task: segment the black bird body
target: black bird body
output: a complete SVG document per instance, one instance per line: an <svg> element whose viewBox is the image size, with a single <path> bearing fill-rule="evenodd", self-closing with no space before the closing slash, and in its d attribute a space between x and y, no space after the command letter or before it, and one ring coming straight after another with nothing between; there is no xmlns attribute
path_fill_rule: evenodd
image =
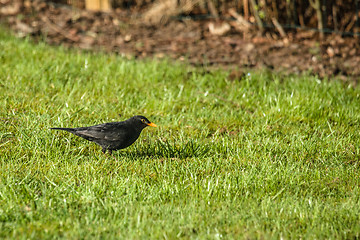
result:
<svg viewBox="0 0 360 240"><path fill-rule="evenodd" d="M90 141L94 142L102 147L102 151L105 153L108 150L110 154L114 151L128 147L136 141L140 135L141 132L145 127L150 126L156 127L155 124L150 122L146 117L142 116L135 116L133 117L121 122L113 122L96 125L87 127L71 128L50 128L56 130L62 130L66 131Z"/></svg>

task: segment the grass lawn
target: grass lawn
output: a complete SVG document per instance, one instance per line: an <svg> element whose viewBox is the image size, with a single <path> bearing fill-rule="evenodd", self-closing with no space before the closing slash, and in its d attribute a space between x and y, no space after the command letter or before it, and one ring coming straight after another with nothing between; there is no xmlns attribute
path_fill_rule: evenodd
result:
<svg viewBox="0 0 360 240"><path fill-rule="evenodd" d="M283 76L268 72L253 73L237 81L230 81L226 71L209 72L173 62L152 60L144 61L128 60L115 55L88 53L51 47L17 39L2 31L0 40L0 238L15 239L150 239L300 239L352 239L360 237L360 149L360 88L335 80L321 80L311 76ZM145 129L137 142L129 148L115 152L113 157L102 154L100 146L65 132L51 131L48 127L72 127L87 126L112 121L121 121L137 114L143 114L160 127Z"/></svg>

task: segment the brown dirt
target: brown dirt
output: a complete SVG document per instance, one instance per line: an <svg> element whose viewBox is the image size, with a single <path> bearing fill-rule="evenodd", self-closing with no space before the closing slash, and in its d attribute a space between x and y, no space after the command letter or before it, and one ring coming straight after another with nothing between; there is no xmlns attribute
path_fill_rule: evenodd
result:
<svg viewBox="0 0 360 240"><path fill-rule="evenodd" d="M244 73L250 69L267 69L288 74L308 73L317 75L321 78L337 76L344 80L356 83L360 78L360 40L354 37L344 38L338 35L327 35L325 39L321 41L317 40L317 33L306 31L296 31L288 34L285 39L278 36L275 30L269 31L265 34L259 34L254 27L244 30L239 28L236 21L229 21L215 22L211 19L196 21L190 19L170 20L163 24L153 25L144 24L135 17L135 13L119 10L108 13L93 12L71 8L67 6L50 4L40 1L25 2L24 6L16 6L16 1L6 0L0 0L0 20L7 25L20 37L31 36L36 40L40 39L54 45L63 45L76 48L114 52L124 55L138 58L153 57L158 58L169 57L176 60L185 61L197 66L203 66L207 68L222 67L233 69L230 77L234 79L242 77ZM231 27L228 31L219 35L214 34L218 26ZM214 24L215 30L209 30L209 24Z"/></svg>

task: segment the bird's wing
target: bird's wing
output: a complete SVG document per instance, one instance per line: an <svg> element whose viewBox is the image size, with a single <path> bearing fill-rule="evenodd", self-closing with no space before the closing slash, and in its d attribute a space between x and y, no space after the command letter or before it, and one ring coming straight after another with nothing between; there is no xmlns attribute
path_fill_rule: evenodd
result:
<svg viewBox="0 0 360 240"><path fill-rule="evenodd" d="M127 132L128 132L124 125L123 124L115 123L104 123L106 124L102 124L89 127L85 127L76 129L76 135L80 136L86 139L93 140L99 139L111 141L118 141L123 139L126 138Z"/></svg>

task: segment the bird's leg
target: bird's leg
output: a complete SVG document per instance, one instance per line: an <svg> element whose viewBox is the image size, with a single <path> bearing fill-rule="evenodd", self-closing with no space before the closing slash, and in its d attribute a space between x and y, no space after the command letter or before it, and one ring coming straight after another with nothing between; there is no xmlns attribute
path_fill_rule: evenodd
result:
<svg viewBox="0 0 360 240"><path fill-rule="evenodd" d="M104 153L105 155L107 150L109 154L109 156L113 156L114 158L116 157L112 155L112 150L104 148L102 150L103 155Z"/></svg>

